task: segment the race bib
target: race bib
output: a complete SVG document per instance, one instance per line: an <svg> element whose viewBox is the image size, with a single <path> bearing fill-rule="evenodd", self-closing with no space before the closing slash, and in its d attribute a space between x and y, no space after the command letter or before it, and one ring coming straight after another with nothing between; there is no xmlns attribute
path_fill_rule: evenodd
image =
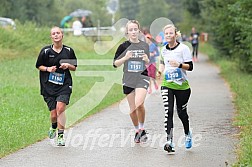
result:
<svg viewBox="0 0 252 167"><path fill-rule="evenodd" d="M175 68L177 69L166 71L165 74L165 78L167 81L171 81L178 80L182 79L182 73L180 68Z"/></svg>
<svg viewBox="0 0 252 167"><path fill-rule="evenodd" d="M198 43L196 39L193 39L192 42L192 44L197 44Z"/></svg>
<svg viewBox="0 0 252 167"><path fill-rule="evenodd" d="M64 72L63 74L54 72L52 73L50 73L48 81L55 84L62 85L63 85L65 76Z"/></svg>
<svg viewBox="0 0 252 167"><path fill-rule="evenodd" d="M140 72L144 70L143 63L142 61L129 61L128 64L128 72Z"/></svg>

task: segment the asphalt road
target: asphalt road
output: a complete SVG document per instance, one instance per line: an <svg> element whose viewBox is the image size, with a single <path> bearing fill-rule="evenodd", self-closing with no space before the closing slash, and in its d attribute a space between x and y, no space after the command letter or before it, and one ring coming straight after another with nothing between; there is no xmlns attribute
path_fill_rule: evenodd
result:
<svg viewBox="0 0 252 167"><path fill-rule="evenodd" d="M194 145L192 149L186 150L183 143L184 138L182 125L176 114L174 116L174 123L175 129L174 134L175 150L175 154L169 155L163 149L163 145L165 141L165 134L163 125L164 117L164 110L160 91L156 91L147 97L145 105L146 107L146 122L145 127L148 133L149 139L145 144L136 144L133 142L134 132L132 124L128 115L127 104L124 100L107 108L101 112L94 115L66 131L66 147L56 147L53 140L46 139L29 146L1 159L0 160L0 167L36 167L34 166L43 167L47 166L60 167L81 167L85 166L90 167L160 167L224 167L229 166L236 161L235 148L238 141L235 137L237 130L231 125L234 114L234 108L232 102L232 96L227 85L220 76L218 68L208 63L207 56L199 55L199 62L194 63L194 72L188 72L188 76L192 91L191 97L188 106L188 110L194 141Z"/></svg>

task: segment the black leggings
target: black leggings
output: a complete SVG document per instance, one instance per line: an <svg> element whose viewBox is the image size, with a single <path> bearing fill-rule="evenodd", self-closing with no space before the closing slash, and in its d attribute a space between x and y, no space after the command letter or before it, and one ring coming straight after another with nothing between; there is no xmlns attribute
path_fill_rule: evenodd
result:
<svg viewBox="0 0 252 167"><path fill-rule="evenodd" d="M163 102L165 110L165 120L164 122L165 130L167 134L167 140L169 140L173 138L173 123L174 103L174 97L176 98L177 112L179 117L182 122L184 128L184 132L187 136L189 132L189 117L187 113L187 103L189 99L191 93L191 89L190 88L186 90L176 90L172 89L162 86L161 88L161 92L163 100Z"/></svg>
<svg viewBox="0 0 252 167"><path fill-rule="evenodd" d="M198 44L192 44L193 50L192 54L193 58L195 54L196 58L198 57Z"/></svg>

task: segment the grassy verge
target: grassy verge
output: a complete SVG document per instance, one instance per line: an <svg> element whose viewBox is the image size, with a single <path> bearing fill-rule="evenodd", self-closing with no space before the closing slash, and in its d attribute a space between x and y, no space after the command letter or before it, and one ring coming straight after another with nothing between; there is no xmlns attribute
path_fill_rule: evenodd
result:
<svg viewBox="0 0 252 167"><path fill-rule="evenodd" d="M19 25L15 31L0 29L0 40L1 38L0 48L3 52L0 52L0 64L1 68L0 81L0 120L1 124L0 129L0 158L9 154L19 149L27 146L46 137L47 135L47 131L50 125L49 112L39 91L39 84L38 71L35 67L35 63L40 49L46 44L50 44L49 33L49 29L35 30L34 25ZM96 54L93 50L93 42L90 40L83 37L74 37L70 35L65 35L64 44L68 45L74 48L78 59L101 59L101 56ZM103 79L100 77L78 77L73 74L73 78L74 86L69 107L86 94L95 83ZM98 104L95 108L85 115L83 117L93 114L123 98L123 96L120 85L114 84L113 86L106 95L102 102ZM103 56L102 59L110 59L112 63L113 51ZM97 67L97 70L103 70L107 68L111 71L111 67Z"/></svg>
<svg viewBox="0 0 252 167"><path fill-rule="evenodd" d="M238 158L238 162L233 166L250 166L252 163L252 114L251 110L252 106L252 75L247 73L241 72L238 68L239 63L229 60L223 59L219 57L217 51L211 46L207 44L203 44L200 49L205 54L209 55L210 59L217 63L221 69L221 74L226 80L229 84L233 93L235 94L234 101L237 112L234 123L234 125L240 127L240 132L239 136L240 138L240 142L237 149Z"/></svg>

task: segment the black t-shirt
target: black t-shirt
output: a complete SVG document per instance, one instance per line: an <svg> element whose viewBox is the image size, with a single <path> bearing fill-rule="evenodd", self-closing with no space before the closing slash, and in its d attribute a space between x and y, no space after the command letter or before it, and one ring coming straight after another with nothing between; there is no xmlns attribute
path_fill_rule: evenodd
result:
<svg viewBox="0 0 252 167"><path fill-rule="evenodd" d="M145 54L149 57L149 45L146 43L142 41L141 41L138 43L131 43L130 41L126 41L119 45L115 54L114 61L118 59L120 59L126 55L126 53L128 50L133 52L133 57L124 62L123 73L124 71L123 78L123 83L131 82L140 77L141 79L141 76L148 76L148 71L147 73L146 65L145 61L142 60L142 55ZM116 67L115 64L114 67Z"/></svg>
<svg viewBox="0 0 252 167"><path fill-rule="evenodd" d="M192 37L191 43L194 45L199 43L199 33L195 32L197 33L191 33L191 37Z"/></svg>
<svg viewBox="0 0 252 167"><path fill-rule="evenodd" d="M50 72L42 71L40 71L40 85L41 95L46 96L56 96L66 94L71 94L72 92L72 78L69 69L65 69L65 70L58 68L60 67L60 63L68 63L73 65L77 67L77 59L73 50L73 49L67 46L63 45L63 47L60 53L55 52L52 48L52 45L42 48L41 50L36 63L36 68L38 68L42 65L47 67L56 66L57 70L55 71L57 74L64 75L64 79L62 80L62 84L60 84L54 83L49 81L49 75L51 75Z"/></svg>

